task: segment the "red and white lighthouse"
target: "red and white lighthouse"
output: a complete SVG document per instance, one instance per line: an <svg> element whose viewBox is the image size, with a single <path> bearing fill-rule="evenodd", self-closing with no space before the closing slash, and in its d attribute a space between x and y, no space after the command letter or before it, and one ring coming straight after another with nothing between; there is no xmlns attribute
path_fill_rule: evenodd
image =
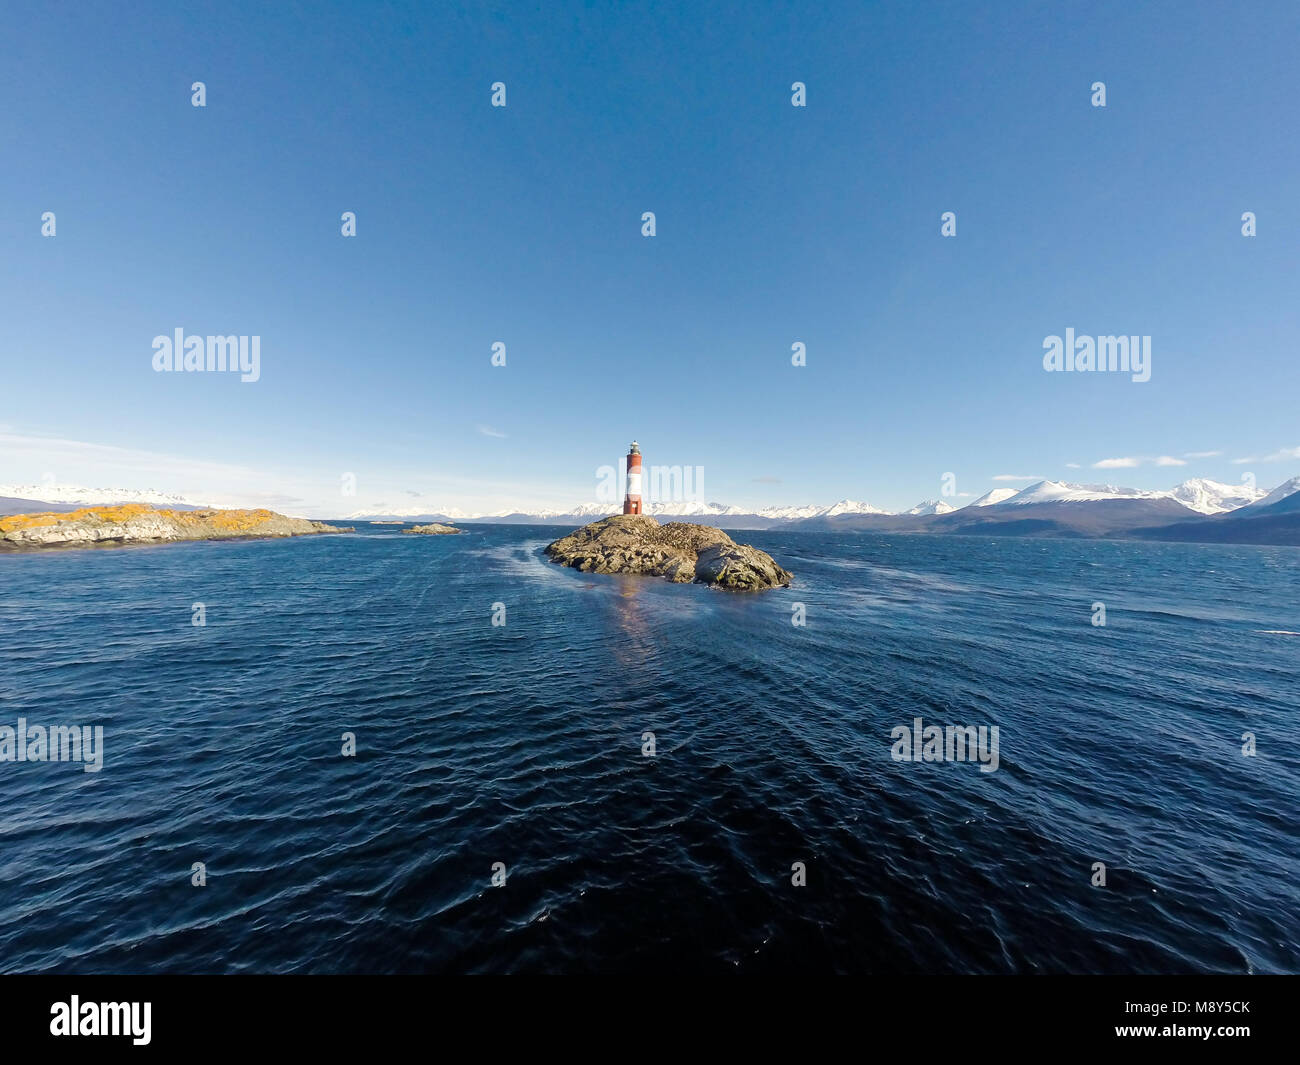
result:
<svg viewBox="0 0 1300 1065"><path fill-rule="evenodd" d="M633 441L626 459L626 491L622 514L642 514L641 484L642 480L642 459L637 442Z"/></svg>

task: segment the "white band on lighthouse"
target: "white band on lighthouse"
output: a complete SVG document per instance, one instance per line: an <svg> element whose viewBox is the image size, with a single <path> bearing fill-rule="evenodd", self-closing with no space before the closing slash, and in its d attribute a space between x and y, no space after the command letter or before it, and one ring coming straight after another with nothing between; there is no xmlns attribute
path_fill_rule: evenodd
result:
<svg viewBox="0 0 1300 1065"><path fill-rule="evenodd" d="M636 468L635 470L628 473L627 480L627 488L626 493L628 497L637 497L641 496L642 476L640 469Z"/></svg>

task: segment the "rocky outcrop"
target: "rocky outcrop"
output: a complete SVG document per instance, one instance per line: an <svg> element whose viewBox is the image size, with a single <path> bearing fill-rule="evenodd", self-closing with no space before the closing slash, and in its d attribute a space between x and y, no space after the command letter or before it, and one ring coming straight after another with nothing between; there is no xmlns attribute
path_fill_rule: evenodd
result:
<svg viewBox="0 0 1300 1065"><path fill-rule="evenodd" d="M424 525L418 525L402 531L406 534L441 535L461 533L463 530L454 526L440 523L432 523Z"/></svg>
<svg viewBox="0 0 1300 1065"><path fill-rule="evenodd" d="M35 547L247 538L276 537L354 531L306 519L292 518L267 510L225 510L205 509L186 511L154 509L144 503L87 507L64 513L49 512L18 515L0 518L0 546Z"/></svg>
<svg viewBox="0 0 1300 1065"><path fill-rule="evenodd" d="M750 546L737 544L725 533L713 527L677 522L663 525L648 515L615 515L588 525L548 545L545 553L555 562L591 573L624 573L662 576L675 583L699 582L731 590L755 591L788 585L793 578L768 555Z"/></svg>

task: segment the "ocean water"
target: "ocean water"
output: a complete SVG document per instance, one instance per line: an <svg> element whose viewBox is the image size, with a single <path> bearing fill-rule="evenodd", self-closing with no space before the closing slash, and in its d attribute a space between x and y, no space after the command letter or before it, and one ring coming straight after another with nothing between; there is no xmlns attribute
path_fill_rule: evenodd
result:
<svg viewBox="0 0 1300 1065"><path fill-rule="evenodd" d="M796 574L796 586L751 598L651 579L589 576L549 564L540 551L561 529L478 525L459 537L415 537L364 524L350 536L0 555L0 723L102 725L104 765L0 762L0 972L992 972L1300 972L1300 552L1294 549L1075 541L741 532ZM999 764L894 761L890 731L919 717L927 724L999 726ZM1093 626L1093 602L1106 604L1107 626ZM206 886L191 885L193 863L206 864ZM345 732L356 734L356 757L341 756ZM1106 886L1092 886L1094 862L1106 864ZM206 626L193 626L193 603L204 603Z"/></svg>

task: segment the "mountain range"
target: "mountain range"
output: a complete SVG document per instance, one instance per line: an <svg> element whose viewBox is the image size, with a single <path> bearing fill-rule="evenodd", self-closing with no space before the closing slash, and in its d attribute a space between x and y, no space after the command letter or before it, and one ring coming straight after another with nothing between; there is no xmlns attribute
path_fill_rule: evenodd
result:
<svg viewBox="0 0 1300 1065"><path fill-rule="evenodd" d="M0 485L0 515L22 513L24 509L13 509L20 505L28 510L34 502L47 511L65 512L87 506L114 505L128 503L143 503L161 509L189 510L208 508L211 504L149 489L97 488L53 484L33 485Z"/></svg>
<svg viewBox="0 0 1300 1065"><path fill-rule="evenodd" d="M1187 480L1167 490L1145 490L1116 486L1041 480L1023 489L996 488L960 508L945 500L926 500L903 512L890 512L867 503L846 499L830 505L774 506L754 510L713 502L650 503L644 512L661 519L680 519L727 528L1073 537L1115 537L1177 541L1300 545L1300 477L1293 477L1270 491L1199 478ZM139 502L171 509L192 509L205 504L183 497L149 490L95 489L67 486L0 485L0 515L36 510L69 510L92 504ZM455 510L359 510L341 517L349 521L432 522L580 525L621 511L621 504L591 503L564 510L475 514Z"/></svg>
<svg viewBox="0 0 1300 1065"><path fill-rule="evenodd" d="M761 528L776 525L864 516L885 517L929 517L1004 505L1023 506L1047 503L1097 502L1119 500L1172 500L1193 513L1207 515L1226 513L1251 504L1269 495L1289 495L1285 484L1271 493L1245 485L1230 485L1206 479L1190 479L1168 490L1141 490L1112 485L1084 485L1042 480L1022 489L996 488L960 508L947 500L926 500L905 511L893 512L849 498L830 505L772 506L754 510L721 503L695 501L646 504L645 513L656 517L689 518L706 523L721 518L738 528ZM344 515L344 519L377 521L420 520L484 521L508 523L543 523L553 520L560 524L602 517L621 511L621 503L587 503L567 509L520 512L502 511L489 514L468 513L452 509L436 512L421 508L360 510Z"/></svg>
<svg viewBox="0 0 1300 1065"><path fill-rule="evenodd" d="M1300 546L1300 477L1294 477L1270 492L1200 479L1185 482L1168 491L1139 490L1109 485L1080 485L1044 480L1003 498L991 494L961 509L930 515L846 515L837 519L813 518L791 523L789 527L882 532L923 532L935 534L1148 539L1187 542L1243 543Z"/></svg>

